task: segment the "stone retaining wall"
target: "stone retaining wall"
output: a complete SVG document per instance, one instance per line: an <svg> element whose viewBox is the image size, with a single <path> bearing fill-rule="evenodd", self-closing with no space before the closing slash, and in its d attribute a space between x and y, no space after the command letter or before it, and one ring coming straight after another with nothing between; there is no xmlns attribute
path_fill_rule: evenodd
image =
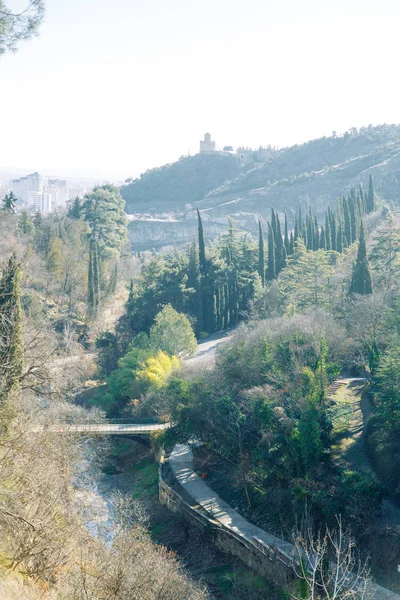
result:
<svg viewBox="0 0 400 600"><path fill-rule="evenodd" d="M269 545L254 536L251 541L237 534L227 526L213 519L198 505L192 505L188 502L174 489L168 484L165 478L165 464L162 456L159 468L159 497L160 503L166 505L172 512L180 512L192 524L202 529L207 530L213 541L222 551L237 557L252 569L289 594L289 598L295 592L297 579L295 573L299 566L299 560L294 551L290 554L275 546ZM393 592L374 584L372 588L372 600L400 600L400 596Z"/></svg>
<svg viewBox="0 0 400 600"><path fill-rule="evenodd" d="M181 495L166 482L164 475L165 467L161 461L159 469L159 501L173 511L182 513L189 522L199 528L207 530L213 541L222 551L237 557L250 567L280 588L290 593L295 591L296 579L294 572L294 568L296 560L295 556L288 556L276 547L269 546L261 540L254 538L250 541L243 537L238 535L228 527L211 518L198 507L191 505L183 499Z"/></svg>

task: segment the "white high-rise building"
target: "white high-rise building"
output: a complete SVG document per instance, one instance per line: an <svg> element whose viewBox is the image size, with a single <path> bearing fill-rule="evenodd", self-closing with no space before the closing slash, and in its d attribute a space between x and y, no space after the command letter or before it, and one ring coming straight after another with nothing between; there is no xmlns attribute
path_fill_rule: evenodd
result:
<svg viewBox="0 0 400 600"><path fill-rule="evenodd" d="M11 181L11 188L14 193L22 205L26 207L30 207L30 194L33 193L32 199L34 199L36 203L37 201L35 194L43 192L43 179L40 174L36 172L25 177L17 179Z"/></svg>
<svg viewBox="0 0 400 600"><path fill-rule="evenodd" d="M52 209L54 210L58 208L66 208L69 197L68 192L67 181L58 179L49 179L48 183L48 187L46 191L51 195L51 201Z"/></svg>

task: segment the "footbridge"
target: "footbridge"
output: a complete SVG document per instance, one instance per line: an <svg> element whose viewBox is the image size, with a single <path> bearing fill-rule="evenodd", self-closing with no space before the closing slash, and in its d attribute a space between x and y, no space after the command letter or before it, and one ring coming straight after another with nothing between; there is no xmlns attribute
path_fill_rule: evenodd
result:
<svg viewBox="0 0 400 600"><path fill-rule="evenodd" d="M140 421L135 423L128 419L117 419L115 420L103 420L98 422L50 424L39 428L35 428L34 432L46 432L62 434L81 434L101 436L106 435L115 435L120 436L122 435L131 436L135 435L140 436L149 435L154 432L159 431L164 431L170 427L170 423L163 423L151 421Z"/></svg>

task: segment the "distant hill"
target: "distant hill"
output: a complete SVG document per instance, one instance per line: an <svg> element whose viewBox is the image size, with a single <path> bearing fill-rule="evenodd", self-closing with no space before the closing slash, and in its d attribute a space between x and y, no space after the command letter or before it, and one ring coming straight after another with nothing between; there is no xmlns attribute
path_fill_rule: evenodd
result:
<svg viewBox="0 0 400 600"><path fill-rule="evenodd" d="M149 171L130 184L122 187L122 193L127 202L127 212L162 213L184 213L184 221L195 217L194 210L197 206L202 212L206 226L207 220L216 232L226 227L226 216L232 216L243 230L256 232L258 216L265 220L269 218L271 206L281 213L287 211L290 223L298 206L310 207L321 216L328 205L333 205L340 194L359 184L367 186L369 174L373 176L375 188L379 195L400 204L400 125L383 125L350 130L343 135L320 138L303 144L279 150L266 162L250 169L241 165L234 155L198 155L186 158L170 165ZM175 243L176 237L169 233L172 229L159 223L157 235L166 243ZM150 235L146 228L146 222L142 222L140 229L140 240L149 239ZM183 233L187 229L179 216L175 230L180 224ZM139 242L139 233L131 232L132 248L136 237Z"/></svg>
<svg viewBox="0 0 400 600"><path fill-rule="evenodd" d="M192 207L208 193L228 181L236 178L243 170L237 158L233 155L216 153L214 154L200 154L183 158L177 162L147 171L137 179L126 185L122 186L121 193L126 202L126 211L131 214L136 213L179 213Z"/></svg>
<svg viewBox="0 0 400 600"><path fill-rule="evenodd" d="M377 193L386 198L400 203L400 125L385 125L376 127L367 127L359 130L353 129L341 136L326 137L281 150L277 155L264 164L243 174L220 188L209 193L198 205L212 217L243 212L257 213L267 217L271 206L280 211L294 211L298 205L305 207L309 205L321 214L328 205L333 203L340 193L360 183L365 186L371 172Z"/></svg>

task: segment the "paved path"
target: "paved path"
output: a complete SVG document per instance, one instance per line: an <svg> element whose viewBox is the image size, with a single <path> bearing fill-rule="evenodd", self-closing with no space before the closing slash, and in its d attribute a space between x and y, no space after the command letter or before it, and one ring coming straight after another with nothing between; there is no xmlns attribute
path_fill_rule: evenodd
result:
<svg viewBox="0 0 400 600"><path fill-rule="evenodd" d="M296 554L295 548L292 544L270 534L250 523L239 513L217 495L193 470L193 455L189 446L177 444L171 453L169 461L172 470L177 480L191 497L209 513L213 518L229 528L238 535L250 541L255 537L270 545L277 547L280 551L291 557ZM400 596L389 590L373 584L372 589L372 600L400 600Z"/></svg>
<svg viewBox="0 0 400 600"><path fill-rule="evenodd" d="M237 534L245 538L250 541L255 537L260 539L269 545L277 546L287 554L289 555L294 553L295 549L293 545L264 531L260 528L250 523L239 513L218 496L193 470L193 456L191 448L187 445L176 444L170 456L169 461L172 470L177 480L195 501L200 505L215 519L231 529Z"/></svg>
<svg viewBox="0 0 400 600"><path fill-rule="evenodd" d="M231 336L225 332L220 332L209 337L198 344L198 350L194 356L185 360L184 364L190 367L197 367L209 369L215 367L215 357L217 348L222 344L228 342L231 338Z"/></svg>

